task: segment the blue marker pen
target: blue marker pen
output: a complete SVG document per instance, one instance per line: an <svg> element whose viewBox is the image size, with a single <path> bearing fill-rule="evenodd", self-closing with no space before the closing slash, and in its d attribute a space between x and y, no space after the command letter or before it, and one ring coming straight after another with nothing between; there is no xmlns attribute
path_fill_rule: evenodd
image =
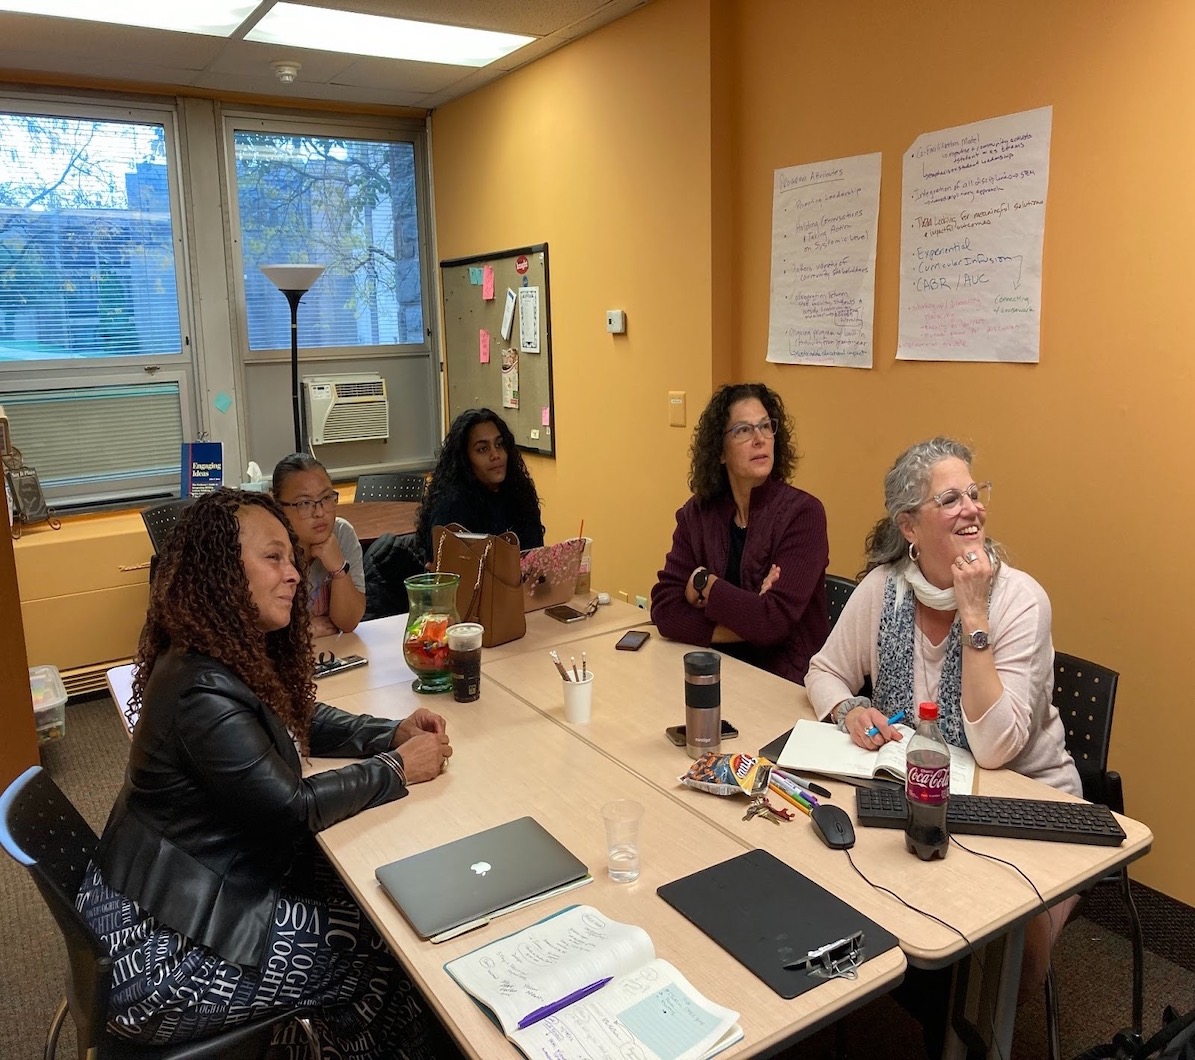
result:
<svg viewBox="0 0 1195 1060"><path fill-rule="evenodd" d="M901 710L887 720L890 725L894 725L904 720L907 715L907 711ZM879 734L879 728L874 726L867 731L866 736L873 737Z"/></svg>

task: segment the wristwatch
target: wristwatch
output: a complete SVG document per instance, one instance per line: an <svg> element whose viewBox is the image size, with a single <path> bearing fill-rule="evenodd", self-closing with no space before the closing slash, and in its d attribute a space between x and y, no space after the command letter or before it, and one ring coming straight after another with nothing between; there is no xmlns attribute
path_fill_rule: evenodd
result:
<svg viewBox="0 0 1195 1060"><path fill-rule="evenodd" d="M981 651L987 649L990 644L990 640L989 633L985 630L977 630L963 635L963 640L966 645L973 649Z"/></svg>
<svg viewBox="0 0 1195 1060"><path fill-rule="evenodd" d="M704 591L711 575L710 571L703 567L696 572L693 577L693 586L697 594L697 602L699 606L705 602Z"/></svg>
<svg viewBox="0 0 1195 1060"><path fill-rule="evenodd" d="M350 562L346 559L343 566L334 572L330 575L334 578L350 573Z"/></svg>

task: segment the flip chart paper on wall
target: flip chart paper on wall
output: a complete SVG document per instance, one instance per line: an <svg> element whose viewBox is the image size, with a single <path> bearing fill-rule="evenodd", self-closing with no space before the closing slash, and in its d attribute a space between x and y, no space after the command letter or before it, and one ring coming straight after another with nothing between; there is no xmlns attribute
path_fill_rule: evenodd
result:
<svg viewBox="0 0 1195 1060"><path fill-rule="evenodd" d="M876 153L779 169L774 172L769 339L767 357L768 362L871 368L872 364L876 243L882 155Z"/></svg>
<svg viewBox="0 0 1195 1060"><path fill-rule="evenodd" d="M540 353L540 343L539 287L523 287L518 291L520 333L519 340L519 350L523 353Z"/></svg>
<svg viewBox="0 0 1195 1060"><path fill-rule="evenodd" d="M512 331L513 319L516 301L515 290L507 288L506 302L503 315L501 329L501 335L504 341L510 341Z"/></svg>
<svg viewBox="0 0 1195 1060"><path fill-rule="evenodd" d="M962 361L1038 362L1040 354L1042 253L1053 108L1046 107L919 136L904 156L898 359Z"/></svg>
<svg viewBox="0 0 1195 1060"><path fill-rule="evenodd" d="M488 301L494 299L494 271L492 266L488 265L483 266L483 274L482 285L483 289L482 294L483 299Z"/></svg>
<svg viewBox="0 0 1195 1060"><path fill-rule="evenodd" d="M484 364L488 364L490 360L490 336L488 331L484 328L479 330L479 347L480 363Z"/></svg>

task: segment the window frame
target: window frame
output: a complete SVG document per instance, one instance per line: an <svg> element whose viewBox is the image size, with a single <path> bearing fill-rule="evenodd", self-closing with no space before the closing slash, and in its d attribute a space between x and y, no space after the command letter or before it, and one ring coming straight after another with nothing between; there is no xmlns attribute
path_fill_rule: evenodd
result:
<svg viewBox="0 0 1195 1060"><path fill-rule="evenodd" d="M405 142L413 144L413 157L423 325L422 341L415 343L388 343L306 348L298 337L304 360L334 361L358 361L377 358L429 357L438 370L439 354L435 338L438 326L435 307L435 272L432 266L431 218L426 125L417 119L372 119L364 115L341 119L325 114L222 108L223 131L221 142L228 203L226 236L228 248L229 286L235 297L235 324L238 352L244 366L290 362L290 347L250 349L236 168L235 139L236 132L275 133L283 135Z"/></svg>

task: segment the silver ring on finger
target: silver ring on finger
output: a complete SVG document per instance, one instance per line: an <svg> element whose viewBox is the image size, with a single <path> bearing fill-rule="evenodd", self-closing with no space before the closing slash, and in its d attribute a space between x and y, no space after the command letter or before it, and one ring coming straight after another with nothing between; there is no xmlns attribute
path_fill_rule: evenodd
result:
<svg viewBox="0 0 1195 1060"><path fill-rule="evenodd" d="M973 563L978 559L977 554L973 551L968 551L965 556L967 563Z"/></svg>

